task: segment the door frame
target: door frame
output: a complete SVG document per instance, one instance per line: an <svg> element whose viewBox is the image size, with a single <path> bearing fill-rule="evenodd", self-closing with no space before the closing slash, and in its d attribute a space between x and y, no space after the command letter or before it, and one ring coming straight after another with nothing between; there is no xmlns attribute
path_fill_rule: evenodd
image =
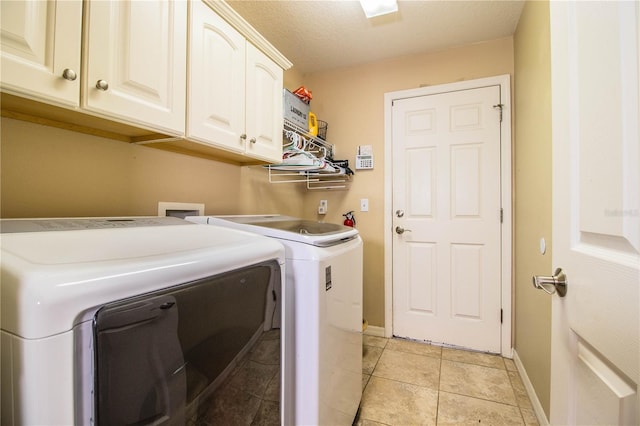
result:
<svg viewBox="0 0 640 426"><path fill-rule="evenodd" d="M503 211L503 224L501 234L501 301L503 316L501 331L501 355L509 358L513 357L512 342L512 326L513 322L512 307L512 164L512 124L510 74L497 76L386 93L384 93L384 143L385 147L384 176L384 230L384 262L385 274L384 279L385 313L384 337L391 338L393 333L393 255L392 251L393 235L393 201L392 134L391 123L392 105L395 100L493 86L500 86L502 110L500 162L501 166L501 203Z"/></svg>

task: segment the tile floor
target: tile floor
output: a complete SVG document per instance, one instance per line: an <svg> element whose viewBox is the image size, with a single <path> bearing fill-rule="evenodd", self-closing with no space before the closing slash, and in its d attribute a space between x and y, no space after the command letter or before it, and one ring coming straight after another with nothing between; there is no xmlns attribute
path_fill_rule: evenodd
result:
<svg viewBox="0 0 640 426"><path fill-rule="evenodd" d="M535 414L513 361L499 356L447 348L400 339L389 339L365 335L363 353L363 394L359 415L353 424L360 426L391 425L457 425L483 424L496 426L501 425L538 425Z"/></svg>

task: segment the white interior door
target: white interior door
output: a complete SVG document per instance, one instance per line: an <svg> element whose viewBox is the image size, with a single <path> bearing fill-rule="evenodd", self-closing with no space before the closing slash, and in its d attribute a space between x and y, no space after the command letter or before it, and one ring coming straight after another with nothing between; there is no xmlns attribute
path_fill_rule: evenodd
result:
<svg viewBox="0 0 640 426"><path fill-rule="evenodd" d="M638 391L640 380L640 293L640 188L638 36L639 6L637 2L550 2L552 63L553 162L553 264L564 269L568 280L566 297L552 295L552 356L550 420L552 424L603 425L637 425L640 421Z"/></svg>
<svg viewBox="0 0 640 426"><path fill-rule="evenodd" d="M393 173L393 335L497 353L501 353L501 163L500 159L501 103L500 85L484 87L395 100L391 110Z"/></svg>

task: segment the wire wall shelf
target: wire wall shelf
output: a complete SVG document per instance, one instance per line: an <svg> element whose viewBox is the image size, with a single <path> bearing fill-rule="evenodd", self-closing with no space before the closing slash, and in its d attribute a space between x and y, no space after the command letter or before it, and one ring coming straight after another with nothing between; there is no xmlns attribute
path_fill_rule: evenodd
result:
<svg viewBox="0 0 640 426"><path fill-rule="evenodd" d="M335 146L322 139L312 135L306 130L285 119L283 131L284 140L283 163L267 165L270 183L305 183L308 190L332 190L347 189L351 180L352 171L338 162L333 160Z"/></svg>

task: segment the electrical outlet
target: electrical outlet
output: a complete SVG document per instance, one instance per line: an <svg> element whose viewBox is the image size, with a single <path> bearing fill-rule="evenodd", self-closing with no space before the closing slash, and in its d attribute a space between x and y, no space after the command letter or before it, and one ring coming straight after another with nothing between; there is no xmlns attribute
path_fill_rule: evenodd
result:
<svg viewBox="0 0 640 426"><path fill-rule="evenodd" d="M318 208L318 214L326 214L328 209L328 205L327 200L320 200L320 202Z"/></svg>

